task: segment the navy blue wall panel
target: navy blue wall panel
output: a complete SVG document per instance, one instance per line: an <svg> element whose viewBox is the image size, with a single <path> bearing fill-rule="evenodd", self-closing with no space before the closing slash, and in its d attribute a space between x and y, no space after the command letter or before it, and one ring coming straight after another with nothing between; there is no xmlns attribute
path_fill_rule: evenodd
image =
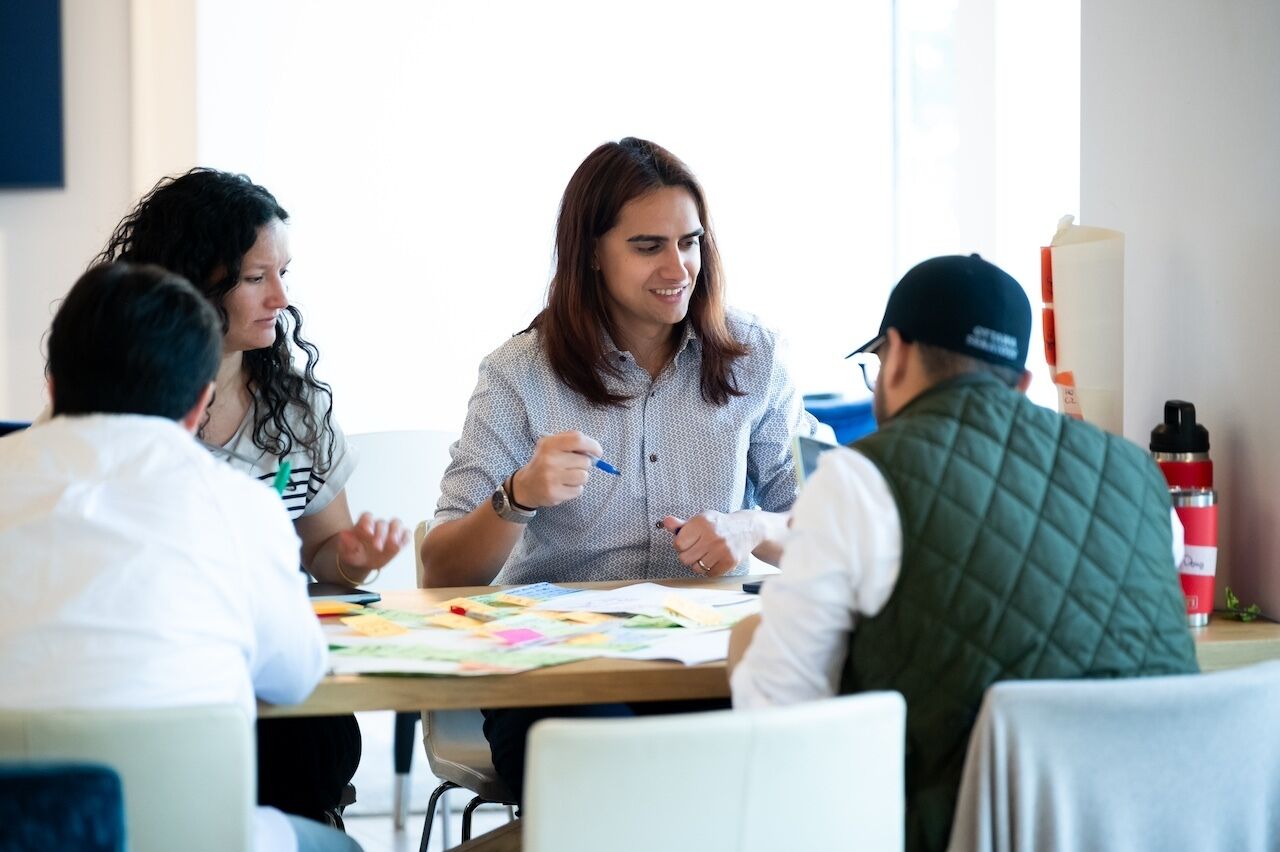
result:
<svg viewBox="0 0 1280 852"><path fill-rule="evenodd" d="M0 188L59 187L64 185L64 162L60 0L0 0Z"/></svg>

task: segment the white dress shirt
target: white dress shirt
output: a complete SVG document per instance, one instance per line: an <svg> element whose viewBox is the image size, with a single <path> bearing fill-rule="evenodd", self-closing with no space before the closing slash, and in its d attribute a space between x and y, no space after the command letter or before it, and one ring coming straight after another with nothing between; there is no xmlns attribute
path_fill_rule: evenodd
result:
<svg viewBox="0 0 1280 852"><path fill-rule="evenodd" d="M866 456L843 446L824 453L796 502L781 564L781 574L769 578L762 588L762 621L730 681L735 709L796 703L836 695L858 615L875 616L888 600L896 584L901 565L902 539L900 515L884 476ZM1182 560L1183 528L1171 508L1173 564Z"/></svg>
<svg viewBox="0 0 1280 852"><path fill-rule="evenodd" d="M176 423L162 418L122 415L55 417L0 440L0 552L3 556L6 614L0 624L0 706L15 709L66 708L135 708L236 703L251 721L256 715L255 695L271 702L290 703L305 699L326 669L327 648L305 592L305 578L297 569L298 539L276 493L215 459ZM278 812L260 808L256 823L259 848L292 848L293 830Z"/></svg>

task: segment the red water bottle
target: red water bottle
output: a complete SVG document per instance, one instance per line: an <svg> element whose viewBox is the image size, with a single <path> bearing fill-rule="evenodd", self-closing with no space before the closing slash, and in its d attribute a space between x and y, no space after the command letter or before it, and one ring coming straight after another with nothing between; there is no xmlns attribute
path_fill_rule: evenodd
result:
<svg viewBox="0 0 1280 852"><path fill-rule="evenodd" d="M1184 528L1185 553L1178 573L1186 602L1189 626L1196 627L1207 625L1213 604L1216 569L1218 514L1217 495L1213 488L1213 468L1208 455L1209 445L1208 433L1204 426L1196 423L1194 404L1179 400L1170 400L1165 403L1164 421L1152 430L1150 448L1170 487L1173 506Z"/></svg>
<svg viewBox="0 0 1280 852"><path fill-rule="evenodd" d="M1171 488L1209 489L1213 488L1213 469L1209 454L1209 438L1206 428L1196 422L1195 408L1192 403L1180 400L1170 400L1165 403L1164 421L1151 431L1150 449Z"/></svg>

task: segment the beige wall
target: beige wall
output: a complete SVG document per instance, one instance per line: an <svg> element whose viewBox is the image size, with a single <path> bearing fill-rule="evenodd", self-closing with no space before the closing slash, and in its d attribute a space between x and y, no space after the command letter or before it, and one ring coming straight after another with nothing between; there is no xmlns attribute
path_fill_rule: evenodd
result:
<svg viewBox="0 0 1280 852"><path fill-rule="evenodd" d="M121 216L129 200L130 133L129 118L129 0L64 0L62 4L65 188L0 192L0 364L0 418L29 419L42 407L43 371L42 337L52 317L55 301L62 296L104 242L112 224Z"/></svg>
<svg viewBox="0 0 1280 852"><path fill-rule="evenodd" d="M136 197L163 174L188 168L195 160L195 77L194 38L195 0L64 0L62 6L65 184L64 188L0 192L0 419L30 419L43 405L43 362L42 339L59 300L106 241L111 230Z"/></svg>
<svg viewBox="0 0 1280 852"><path fill-rule="evenodd" d="M1280 3L1262 0L1082 0L1082 116L1081 209L1083 222L1126 232L1125 339L1125 435L1145 445L1168 397L1191 400L1209 431L1221 509L1218 594L1229 583L1245 602L1259 602L1268 615L1280 616L1280 346L1277 328L1280 310Z"/></svg>

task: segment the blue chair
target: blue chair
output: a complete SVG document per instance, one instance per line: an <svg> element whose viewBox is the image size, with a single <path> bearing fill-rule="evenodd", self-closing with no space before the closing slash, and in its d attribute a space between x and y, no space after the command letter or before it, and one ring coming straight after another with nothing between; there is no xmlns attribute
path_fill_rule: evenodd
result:
<svg viewBox="0 0 1280 852"><path fill-rule="evenodd" d="M0 438L11 433L25 429L31 424L27 421L8 421L0 420Z"/></svg>
<svg viewBox="0 0 1280 852"><path fill-rule="evenodd" d="M820 422L830 425L835 433L838 444L847 444L876 430L871 399L848 400L842 394L828 393L804 395L804 408Z"/></svg>
<svg viewBox="0 0 1280 852"><path fill-rule="evenodd" d="M109 767L98 764L24 762L0 764L0 847L7 852L58 850L62 852L125 852L125 822L123 792L119 775Z"/></svg>

